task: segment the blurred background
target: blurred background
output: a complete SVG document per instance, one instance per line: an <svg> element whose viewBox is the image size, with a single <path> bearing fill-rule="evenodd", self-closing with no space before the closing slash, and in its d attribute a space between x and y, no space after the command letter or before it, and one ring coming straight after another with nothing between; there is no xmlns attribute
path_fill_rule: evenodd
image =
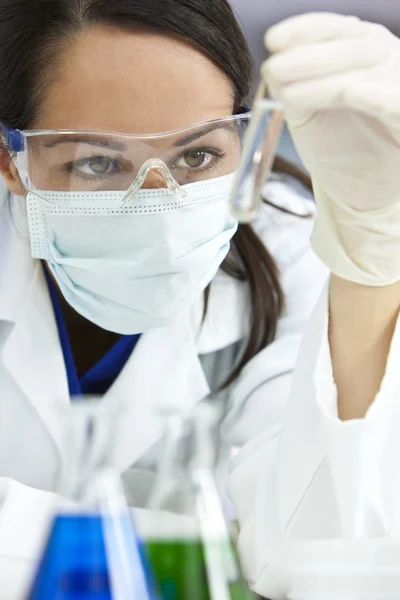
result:
<svg viewBox="0 0 400 600"><path fill-rule="evenodd" d="M231 4L234 9L245 32L254 58L255 66L253 88L256 85L260 66L267 56L263 43L263 38L266 28L290 16L312 11L328 11L356 15L363 19L381 23L400 36L400 0L230 0ZM287 131L282 138L280 153L290 160L300 163Z"/></svg>

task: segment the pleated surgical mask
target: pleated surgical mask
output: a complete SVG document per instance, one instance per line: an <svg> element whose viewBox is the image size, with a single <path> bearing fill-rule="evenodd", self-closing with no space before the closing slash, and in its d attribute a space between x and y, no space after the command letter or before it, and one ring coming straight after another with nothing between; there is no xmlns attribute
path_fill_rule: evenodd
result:
<svg viewBox="0 0 400 600"><path fill-rule="evenodd" d="M149 329L165 325L179 315L196 300L213 278L228 252L230 241L237 229L237 222L230 216L228 201L233 179L233 174L182 185L183 193L166 188L138 190L131 201L126 202L126 191L58 191L40 190L28 193L27 202L29 230L33 257L46 260L63 296L78 313L102 328L121 334L143 333Z"/></svg>

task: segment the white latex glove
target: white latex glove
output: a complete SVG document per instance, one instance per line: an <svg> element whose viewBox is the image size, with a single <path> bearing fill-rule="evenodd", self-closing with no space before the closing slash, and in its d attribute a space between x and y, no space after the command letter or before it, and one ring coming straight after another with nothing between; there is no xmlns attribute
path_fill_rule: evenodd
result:
<svg viewBox="0 0 400 600"><path fill-rule="evenodd" d="M312 176L318 211L318 216L311 240L314 250L332 272L343 278L365 285L380 286L400 281L400 40L382 26L361 21L357 18L327 13L311 13L291 18L271 28L266 35L266 45L273 54L263 67L263 73L272 95L283 103L289 128L298 151Z"/></svg>

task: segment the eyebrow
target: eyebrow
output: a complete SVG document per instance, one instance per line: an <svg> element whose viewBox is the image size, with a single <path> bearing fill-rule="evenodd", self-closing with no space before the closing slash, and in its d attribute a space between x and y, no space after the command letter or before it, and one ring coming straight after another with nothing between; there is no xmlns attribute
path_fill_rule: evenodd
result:
<svg viewBox="0 0 400 600"><path fill-rule="evenodd" d="M179 147L184 146L190 143L195 140L204 136L213 131L220 129L233 130L232 125L228 123L222 123L217 126L211 125L202 129L198 131L183 137L176 141L173 145L175 147Z"/></svg>
<svg viewBox="0 0 400 600"><path fill-rule="evenodd" d="M121 142L113 141L115 140L100 139L95 137L91 138L83 136L68 136L62 135L49 142L43 145L48 148L53 148L61 144L74 143L82 143L94 146L110 148L116 150L125 151L127 150L127 146Z"/></svg>
<svg viewBox="0 0 400 600"><path fill-rule="evenodd" d="M47 148L53 148L62 144L75 143L82 143L93 146L109 148L120 151L126 151L127 147L124 143L113 140L103 139L95 137L92 138L79 135L65 135L65 134L57 137L50 142L43 144ZM219 129L232 130L232 125L227 123L217 125L211 125L193 133L187 135L174 142L173 147L182 147L206 135L211 132ZM147 138L140 138L144 141Z"/></svg>

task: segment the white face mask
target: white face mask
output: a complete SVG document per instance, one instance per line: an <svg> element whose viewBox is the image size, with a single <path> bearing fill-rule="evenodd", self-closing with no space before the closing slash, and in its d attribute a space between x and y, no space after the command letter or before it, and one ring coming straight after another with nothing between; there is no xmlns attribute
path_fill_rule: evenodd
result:
<svg viewBox="0 0 400 600"><path fill-rule="evenodd" d="M187 197L176 196L166 189L141 190L128 204L121 206L122 192L63 192L39 191L40 196L30 192L27 197L28 219L33 258L46 259L66 301L79 313L102 328L121 334L134 334L167 324L195 301L213 278L228 252L230 241L237 229L237 222L229 215L228 202L233 176L229 175L215 179L184 185Z"/></svg>

